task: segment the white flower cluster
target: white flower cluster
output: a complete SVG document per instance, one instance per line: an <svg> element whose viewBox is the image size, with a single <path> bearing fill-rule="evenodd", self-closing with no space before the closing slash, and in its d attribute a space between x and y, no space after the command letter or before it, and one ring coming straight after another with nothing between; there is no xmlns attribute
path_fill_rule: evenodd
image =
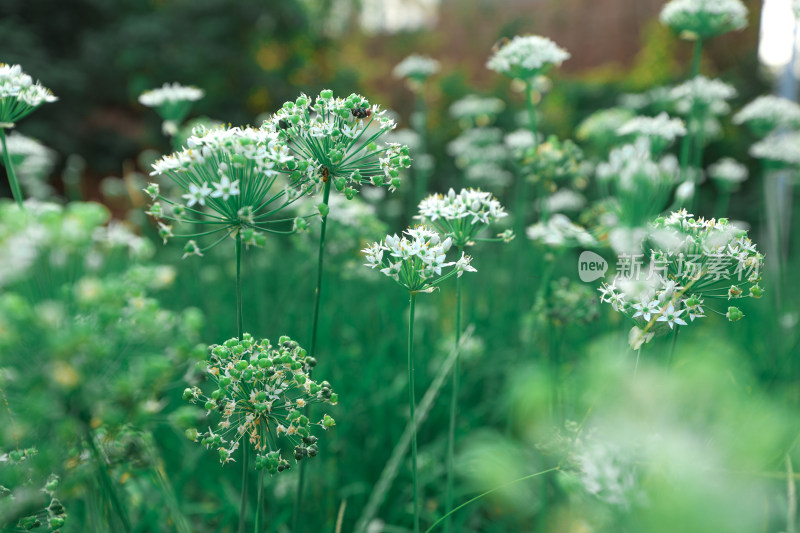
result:
<svg viewBox="0 0 800 533"><path fill-rule="evenodd" d="M462 189L458 194L451 188L446 195L433 194L422 200L419 206L419 214L416 218L427 220L441 232L452 239L455 245L461 247L465 246L481 231L495 220L508 216L500 202L489 193L476 189Z"/></svg>
<svg viewBox="0 0 800 533"><path fill-rule="evenodd" d="M286 145L277 134L263 129L228 127L208 129L202 126L195 129L184 150L165 156L154 164L152 175L166 175L182 190L185 203L162 197L159 184L151 183L145 190L153 201L148 213L159 221L159 233L164 241L173 236L171 225L163 221L202 223L209 225L209 231L183 237L206 236L224 232L221 238L206 249L214 246L240 229L246 245L260 245L264 242L262 232L272 232L266 225L274 223L270 217L314 188L317 176L306 162L297 162ZM202 255L203 249L193 240L189 240L185 248L186 255ZM165 212L162 201L172 206L172 213ZM286 174L286 179L278 182L278 178Z"/></svg>
<svg viewBox="0 0 800 533"><path fill-rule="evenodd" d="M780 134L774 134L760 141L752 146L749 153L754 157L792 166L800 166L800 131L790 132L792 133Z"/></svg>
<svg viewBox="0 0 800 533"><path fill-rule="evenodd" d="M707 78L703 76L697 76L671 89L670 96L674 103L676 111L683 115L688 115L694 112L698 112L702 115L725 115L731 110L727 101L735 97L737 93L734 87L719 80Z"/></svg>
<svg viewBox="0 0 800 533"><path fill-rule="evenodd" d="M580 226L576 225L566 216L559 213L551 215L545 223L539 222L527 228L526 233L528 238L534 241L550 247L591 247L597 245L597 241L590 233Z"/></svg>
<svg viewBox="0 0 800 533"><path fill-rule="evenodd" d="M667 113L663 112L656 117L640 116L635 117L625 123L617 129L617 134L621 136L634 135L648 137L653 143L660 139L667 144L671 143L678 137L686 135L687 131L682 120L675 118L671 118Z"/></svg>
<svg viewBox="0 0 800 533"><path fill-rule="evenodd" d="M487 63L487 68L514 78L529 80L535 76L543 74L553 66L558 66L570 57L569 53L555 44L552 40L544 37L532 35L516 36L498 49Z"/></svg>
<svg viewBox="0 0 800 533"><path fill-rule="evenodd" d="M450 106L449 111L450 115L455 119L461 121L478 122L485 116L489 121L502 112L505 107L505 102L499 98L478 96L480 95L470 94L456 101Z"/></svg>
<svg viewBox="0 0 800 533"><path fill-rule="evenodd" d="M419 81L423 81L429 77L434 75L440 71L440 62L427 56L415 55L410 55L396 65L393 71L393 76L398 79L407 78Z"/></svg>
<svg viewBox="0 0 800 533"><path fill-rule="evenodd" d="M166 83L160 88L154 89L146 91L139 96L138 101L143 105L149 107L159 107L166 103L189 102L199 101L205 95L203 90L193 86L184 86L177 83Z"/></svg>
<svg viewBox="0 0 800 533"><path fill-rule="evenodd" d="M432 292L435 286L453 275L461 276L465 272L476 272L475 268L470 265L471 257L463 254L456 262L446 262L446 255L452 246L452 239L448 237L443 240L437 232L424 226L407 229L401 237L394 235L387 235L383 241L373 243L362 251L365 255L367 261L365 265L373 269L379 267L381 272L411 292ZM444 268L455 267L443 274Z"/></svg>
<svg viewBox="0 0 800 533"><path fill-rule="evenodd" d="M336 189L351 198L358 192L354 187L364 183L371 183L377 186L388 186L392 192L400 185L400 171L411 166L407 146L389 142L378 142L397 125L378 105L372 105L362 95L352 94L346 98L334 98L331 90L323 90L313 103L309 97L302 95L293 102L285 102L281 109L264 123L263 129L276 135L279 139L287 144L292 154L299 160L307 161L323 182L331 179Z"/></svg>
<svg viewBox="0 0 800 533"><path fill-rule="evenodd" d="M748 171L746 166L731 158L723 158L709 167L708 174L713 180L730 184L738 184L744 182L748 177Z"/></svg>
<svg viewBox="0 0 800 533"><path fill-rule="evenodd" d="M670 156L665 157L659 161L653 161L651 154L650 143L646 138L641 138L634 143L625 145L614 150L610 153L608 162L599 163L595 171L599 180L615 180L618 190L629 191L634 191L647 183L660 186L665 184L670 186L674 184L679 172L678 163L674 157Z"/></svg>
<svg viewBox="0 0 800 533"><path fill-rule="evenodd" d="M748 10L740 0L672 0L663 7L660 16L661 22L687 39L706 39L732 31L742 29L747 26Z"/></svg>
<svg viewBox="0 0 800 533"><path fill-rule="evenodd" d="M696 219L684 209L660 218L652 224L649 239L649 266L641 264L643 256L632 255L618 261L617 276L611 284L604 284L600 289L601 301L611 304L614 309L634 319L637 329L632 335L632 344L637 347L657 333L705 316L705 300L716 299L760 298L764 293L759 284L763 267L763 257L744 231L731 226L726 219ZM744 316L737 307L729 307L726 315L730 321L737 321Z"/></svg>
<svg viewBox="0 0 800 533"><path fill-rule="evenodd" d="M24 73L20 65L11 65L0 63L0 122L11 124L22 118L44 103L50 103L58 100L49 89L34 81L29 75Z"/></svg>
<svg viewBox="0 0 800 533"><path fill-rule="evenodd" d="M795 128L800 127L800 105L793 101L782 97L771 95L765 95L756 98L739 111L733 118L733 124L746 124L758 134L765 135L780 127Z"/></svg>

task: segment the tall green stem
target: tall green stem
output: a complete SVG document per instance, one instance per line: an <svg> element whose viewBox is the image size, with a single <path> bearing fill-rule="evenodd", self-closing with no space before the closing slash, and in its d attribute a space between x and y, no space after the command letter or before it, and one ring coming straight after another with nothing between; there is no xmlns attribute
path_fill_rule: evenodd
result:
<svg viewBox="0 0 800 533"><path fill-rule="evenodd" d="M7 146L5 128L0 128L0 140L2 140L3 157L4 163L7 173L12 194L19 207L23 208L23 196L11 159Z"/></svg>
<svg viewBox="0 0 800 533"><path fill-rule="evenodd" d="M412 440L411 444L412 456L412 484L414 515L414 533L420 533L419 518L418 490L417 477L417 431L415 415L414 382L413 339L413 333L416 293L411 291L410 296L409 321L408 346L408 368L410 417L412 428Z"/></svg>
<svg viewBox="0 0 800 533"><path fill-rule="evenodd" d="M527 184L524 177L518 175L515 199L515 231L520 246L524 245L525 239L521 238L525 230L525 215L527 200ZM533 139L532 146L534 154L538 146L538 133L536 113L533 101L533 88L531 83L527 81L525 94L526 102L526 106L528 113L530 130L533 135Z"/></svg>
<svg viewBox="0 0 800 533"><path fill-rule="evenodd" d="M101 484L111 500L111 504L119 518L125 533L132 533L132 527L125 508L120 500L115 487L108 471L107 464L105 458L95 444L91 430L87 426L85 429L85 436L97 466Z"/></svg>
<svg viewBox="0 0 800 533"><path fill-rule="evenodd" d="M694 43L692 62L691 67L690 74L690 78L693 78L700 74L701 61L702 57L703 44L703 40L698 38Z"/></svg>
<svg viewBox="0 0 800 533"><path fill-rule="evenodd" d="M238 532L243 533L245 528L247 504L248 488L249 450L249 443L246 434L243 438L242 453L242 483ZM241 283L241 266L242 242L241 231L237 231L235 245L236 267L237 320L237 333L240 340L243 338L243 313Z"/></svg>
<svg viewBox="0 0 800 533"><path fill-rule="evenodd" d="M680 166L682 180L686 179L690 161L693 138L692 128L696 126L694 123L694 106L693 106L687 119L687 133L682 140L680 152ZM694 43L693 54L689 79L693 79L700 74L701 61L702 57L703 41L698 38Z"/></svg>
<svg viewBox="0 0 800 533"><path fill-rule="evenodd" d="M264 471L263 469L259 471L258 479L257 496L257 502L255 518L255 524L254 533L260 533L262 528L260 523L261 521L261 516L263 505L263 489Z"/></svg>
<svg viewBox="0 0 800 533"><path fill-rule="evenodd" d="M718 218L723 218L727 216L730 200L731 195L731 191L727 189L722 189L718 191L718 195L715 210L715 216Z"/></svg>
<svg viewBox="0 0 800 533"><path fill-rule="evenodd" d="M328 214L322 216L318 254L317 277L316 281L315 296L312 324L312 329L310 349L310 357L315 357L316 351L318 325L322 286L325 240ZM298 522L304 488L307 461L303 461L300 465L299 477L293 512L292 523L292 531L297 531ZM329 177L324 186L323 193L323 204L328 207L332 177ZM309 409L308 405L305 410L307 417Z"/></svg>
<svg viewBox="0 0 800 533"><path fill-rule="evenodd" d="M458 406L460 371L460 348L462 313L462 277L457 277L456 283L457 299L455 333L455 348L456 352L452 380L452 392L450 410L449 433L447 459L446 509L446 514L447 518L444 525L445 532L449 532L452 526L450 514L452 510L453 506L454 462L455 432ZM459 246L457 257L461 257L463 250L463 246Z"/></svg>

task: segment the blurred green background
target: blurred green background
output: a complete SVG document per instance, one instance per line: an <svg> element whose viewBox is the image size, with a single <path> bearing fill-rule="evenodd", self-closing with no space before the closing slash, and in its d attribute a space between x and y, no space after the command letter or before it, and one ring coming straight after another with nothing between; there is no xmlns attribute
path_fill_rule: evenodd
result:
<svg viewBox="0 0 800 533"><path fill-rule="evenodd" d="M426 84L427 151L434 157L428 192L481 184L466 179L447 146L464 128L447 113L452 103L472 92L501 98L506 106L492 125L511 132L524 108L522 93L484 66L495 40L521 33L546 34L573 56L555 73L540 107L542 132L565 139L591 112L617 105L620 96L684 80L692 48L658 23L659 1L621 0L408 2L401 7L390 1L238 0L4 0L0 6L0 61L20 64L59 97L16 127L56 151L59 157L46 178L58 198L100 202L127 228L124 239L95 238L110 216L82 203L40 217L48 234L22 274L13 270L25 229L9 203L0 205L4 250L0 304L0 385L9 406L0 408L0 453L35 446L40 453L15 469L0 464L0 483L37 503L38 489L52 472L63 479L58 494L70 517L62 531L118 531L85 447L85 431L97 434L136 531L234 531L238 517L239 471L185 438L184 430L201 422L203 413L180 399L185 385L200 380L195 364L205 357L204 345L220 342L236 334L232 241L202 258L181 261L181 243L162 245L144 211L143 187L153 158L173 150L154 112L136 103L140 92L175 80L207 91L190 116L254 126L284 101L328 87L341 96L355 91L396 112L401 128L411 127L415 95L391 71L409 53L428 54L441 62L441 72ZM645 351L635 378L627 342L628 323L577 280L576 251L538 247L520 235L513 244L485 243L471 250L478 273L464 278L465 323L475 328L463 357L458 446L457 501L555 465L573 465L497 492L455 514L454 531L651 532L793 531L794 467L799 464L797 286L767 277L768 297L742 306L747 319L734 325L717 316L692 325L677 345L674 365L667 369L668 339L658 338ZM340 531L410 531L411 485L405 453L388 486L378 484L407 422L406 360L407 294L364 267L359 249L407 226L414 213L414 173L392 198L362 195L375 212L347 215L330 226L316 376L331 382L340 396L335 428L320 439L320 455L310 462L300 532L334 531L341 515ZM266 248L244 254L245 330L271 339L283 335L309 343L316 265L316 224L308 234L269 239ZM757 64L759 2L750 0L750 27L709 43L702 70L738 87L734 110L771 89L772 81ZM453 342L455 291L447 285L438 293L419 296L417 314L417 400L436 384ZM419 431L423 524L428 527L442 514L449 389L446 379ZM267 479L266 531L288 532L298 469ZM764 234L763 182L755 176L732 198L730 216L748 222L755 242ZM744 155L754 138L725 119L722 136L707 147L706 163L727 155L740 159L758 176L759 164ZM716 191L707 183L700 190L700 214L711 215ZM789 236L788 277L798 263L796 221ZM510 187L492 189L509 209L514 205Z"/></svg>

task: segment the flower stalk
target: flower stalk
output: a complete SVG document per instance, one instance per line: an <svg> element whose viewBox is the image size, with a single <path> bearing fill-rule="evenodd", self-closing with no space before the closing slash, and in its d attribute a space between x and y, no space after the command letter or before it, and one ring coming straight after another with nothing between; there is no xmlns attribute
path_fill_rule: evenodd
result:
<svg viewBox="0 0 800 533"><path fill-rule="evenodd" d="M4 163L7 173L12 194L14 199L20 208L23 208L23 196L7 146L5 127L0 127L0 140L2 140L3 158Z"/></svg>
<svg viewBox="0 0 800 533"><path fill-rule="evenodd" d="M420 533L419 516L418 488L417 475L417 429L415 416L414 379L413 340L413 331L415 311L416 291L410 291L409 310L408 351L408 365L409 399L410 417L412 428L412 440L411 444L412 456L412 485L414 516L414 533Z"/></svg>

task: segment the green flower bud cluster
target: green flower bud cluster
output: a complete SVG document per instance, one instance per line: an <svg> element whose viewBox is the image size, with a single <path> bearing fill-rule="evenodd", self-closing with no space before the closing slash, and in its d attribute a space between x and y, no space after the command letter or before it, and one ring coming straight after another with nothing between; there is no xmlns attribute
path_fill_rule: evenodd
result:
<svg viewBox="0 0 800 533"><path fill-rule="evenodd" d="M256 467L272 473L282 472L290 466L284 455L292 454L296 462L317 455L316 437L311 434L313 427L318 426L325 430L333 426L335 421L327 414L318 422L313 422L303 413L306 406L316 403L337 404L338 396L327 381L317 382L311 379L310 371L317 363L298 343L283 335L273 347L268 339L256 340L246 332L241 340L234 338L209 348L210 355L205 366L206 375L217 387L207 396L199 387L185 388L183 395L184 400L203 406L209 415L214 414L220 418L215 428L202 433L193 427L186 431L186 437L218 452L222 464L231 461L242 440L256 451Z"/></svg>

